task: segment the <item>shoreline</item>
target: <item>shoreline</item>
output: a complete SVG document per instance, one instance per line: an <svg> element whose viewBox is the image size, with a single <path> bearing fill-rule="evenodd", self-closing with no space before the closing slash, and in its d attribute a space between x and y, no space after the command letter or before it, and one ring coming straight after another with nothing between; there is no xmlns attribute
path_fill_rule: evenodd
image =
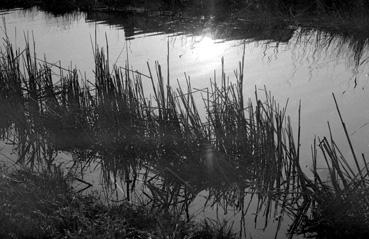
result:
<svg viewBox="0 0 369 239"><path fill-rule="evenodd" d="M228 22L229 25L240 23L245 26L249 25L261 27L270 27L284 29L296 29L301 28L305 30L315 30L344 36L350 38L356 39L360 41L365 41L369 36L369 31L367 27L369 24L369 16L365 15L351 16L340 16L333 12L325 14L300 14L292 15L286 14L255 11L246 8L240 9L232 14L210 15L207 11L201 12L197 12L191 9L176 10L158 9L153 9L142 7L127 6L123 8L119 8L104 6L98 6L92 8L83 10L76 8L70 11L62 12L61 15L71 13L74 11L79 11L87 13L96 14L102 13L107 14L124 14L151 18L160 17L166 17L177 20L184 21L200 17L205 21L213 21ZM25 9L40 6L32 6L24 8L20 5L19 8ZM41 8L41 10L54 14L56 14L46 9ZM1 8L5 10L10 10L7 8Z"/></svg>

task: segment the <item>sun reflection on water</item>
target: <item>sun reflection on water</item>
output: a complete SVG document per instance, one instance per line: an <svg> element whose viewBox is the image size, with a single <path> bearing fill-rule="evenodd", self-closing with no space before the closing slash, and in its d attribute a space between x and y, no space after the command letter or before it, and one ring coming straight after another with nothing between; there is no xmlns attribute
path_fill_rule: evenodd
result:
<svg viewBox="0 0 369 239"><path fill-rule="evenodd" d="M217 44L215 40L213 40L211 36L207 35L203 36L201 36L195 37L194 41L191 46L195 59L202 61L205 61L210 60L215 58L218 59L224 55L226 48L225 50L225 45Z"/></svg>

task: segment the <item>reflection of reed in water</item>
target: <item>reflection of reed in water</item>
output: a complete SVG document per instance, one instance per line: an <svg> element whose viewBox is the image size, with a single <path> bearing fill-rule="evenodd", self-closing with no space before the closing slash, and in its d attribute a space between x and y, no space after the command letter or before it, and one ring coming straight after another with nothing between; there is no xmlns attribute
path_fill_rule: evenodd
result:
<svg viewBox="0 0 369 239"><path fill-rule="evenodd" d="M211 145L207 145L204 147L204 151L203 162L205 166L205 169L210 179L220 179L221 177L221 181L229 183L235 180L231 180L231 179L233 175L232 171L232 167L229 162L225 161L225 156L220 153L215 151Z"/></svg>
<svg viewBox="0 0 369 239"><path fill-rule="evenodd" d="M323 64L326 62L318 62L326 59L331 60L329 59L338 60L343 59L348 66L353 68L353 71L356 70L368 61L368 34L359 32L347 33L322 29L322 30L314 28L301 28L295 32L295 37L291 40L290 44L293 44L300 48L303 47L304 56L300 56L303 58L307 56L311 57L310 61L314 64Z"/></svg>

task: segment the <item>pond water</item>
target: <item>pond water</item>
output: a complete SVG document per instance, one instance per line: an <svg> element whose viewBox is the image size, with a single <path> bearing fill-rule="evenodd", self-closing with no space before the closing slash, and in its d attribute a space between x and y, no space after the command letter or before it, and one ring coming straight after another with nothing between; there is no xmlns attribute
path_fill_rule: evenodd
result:
<svg viewBox="0 0 369 239"><path fill-rule="evenodd" d="M185 74L191 77L192 87L198 89L209 87L209 80L221 72L221 58L224 57L224 68L231 81L235 79L233 71L238 68L245 46L244 91L246 96L254 97L255 86L261 91L266 87L282 106L289 99L288 112L291 116L297 133L297 119L299 100L302 104L301 117L301 155L304 170L308 171L311 164L310 147L315 136L328 136L327 120L329 121L338 145L342 147L343 154L349 156L349 151L331 93L336 95L339 105L356 150L365 154L369 153L368 137L369 127L368 89L369 83L368 52L366 40L310 29L303 29L296 26L256 26L240 20L236 22L222 22L212 17L202 17L192 18L159 16L155 17L135 16L124 16L120 14L95 13L91 14L76 13L60 17L56 17L36 9L26 10L18 10L0 12L5 21L7 34L12 42L18 47L24 47L25 38L35 39L38 58L43 59L45 54L47 61L67 67L77 66L81 75L93 79L93 45L95 41L105 48L108 41L110 61L124 67L128 60L130 68L148 75L147 62L153 66L156 60L163 66L163 72L167 72L167 58L169 54L169 73L173 83L185 84ZM275 224L262 233L258 227L250 232L254 238L263 238L274 233ZM198 211L202 203L202 191L196 200L193 212ZM207 215L216 214L213 210L198 213ZM0 33L1 38L5 37L5 29L2 25ZM245 224L253 224L253 217ZM286 218L284 223L286 228L289 222ZM201 96L199 92L198 97L200 102ZM284 236L281 232L279 239Z"/></svg>

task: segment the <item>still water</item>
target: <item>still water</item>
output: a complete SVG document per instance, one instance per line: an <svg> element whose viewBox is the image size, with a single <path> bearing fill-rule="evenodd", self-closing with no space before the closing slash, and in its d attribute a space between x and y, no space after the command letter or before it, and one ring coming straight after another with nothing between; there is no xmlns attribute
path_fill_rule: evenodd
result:
<svg viewBox="0 0 369 239"><path fill-rule="evenodd" d="M302 165L308 173L311 164L310 147L315 136L328 136L327 121L330 122L338 145L342 147L344 155L349 155L348 148L332 97L333 92L336 96L356 151L369 154L368 136L369 130L368 86L369 86L368 50L366 39L327 33L312 29L302 29L296 26L254 26L241 21L234 23L222 23L211 17L185 18L129 16L114 14L97 13L91 14L77 13L61 17L56 17L38 10L32 10L13 10L0 13L5 22L0 31L0 38L5 37L5 31L12 42L19 48L24 47L25 38L34 39L38 58L69 68L77 67L83 77L93 78L93 45L96 41L103 48L108 44L111 65L128 66L132 69L148 75L147 63L153 66L157 60L163 67L163 72L167 72L167 60L169 55L169 72L173 84L185 84L185 74L191 78L192 88L201 89L209 87L209 80L221 74L221 58L224 57L224 68L231 82L235 80L234 72L237 68L245 46L245 95L253 98L255 87L262 92L265 86L282 106L289 99L288 113L292 118L297 131L297 122L298 107L300 100L302 105L301 116L301 135ZM207 192L203 192L198 195L192 210L193 214L217 217L215 210L200 209ZM260 228L254 228L250 232L254 238L263 238L274 233L276 224L261 234ZM223 218L233 217L233 213L219 211ZM253 218L245 223L253 225ZM290 222L286 218L284 228ZM197 97L201 102L201 93Z"/></svg>

